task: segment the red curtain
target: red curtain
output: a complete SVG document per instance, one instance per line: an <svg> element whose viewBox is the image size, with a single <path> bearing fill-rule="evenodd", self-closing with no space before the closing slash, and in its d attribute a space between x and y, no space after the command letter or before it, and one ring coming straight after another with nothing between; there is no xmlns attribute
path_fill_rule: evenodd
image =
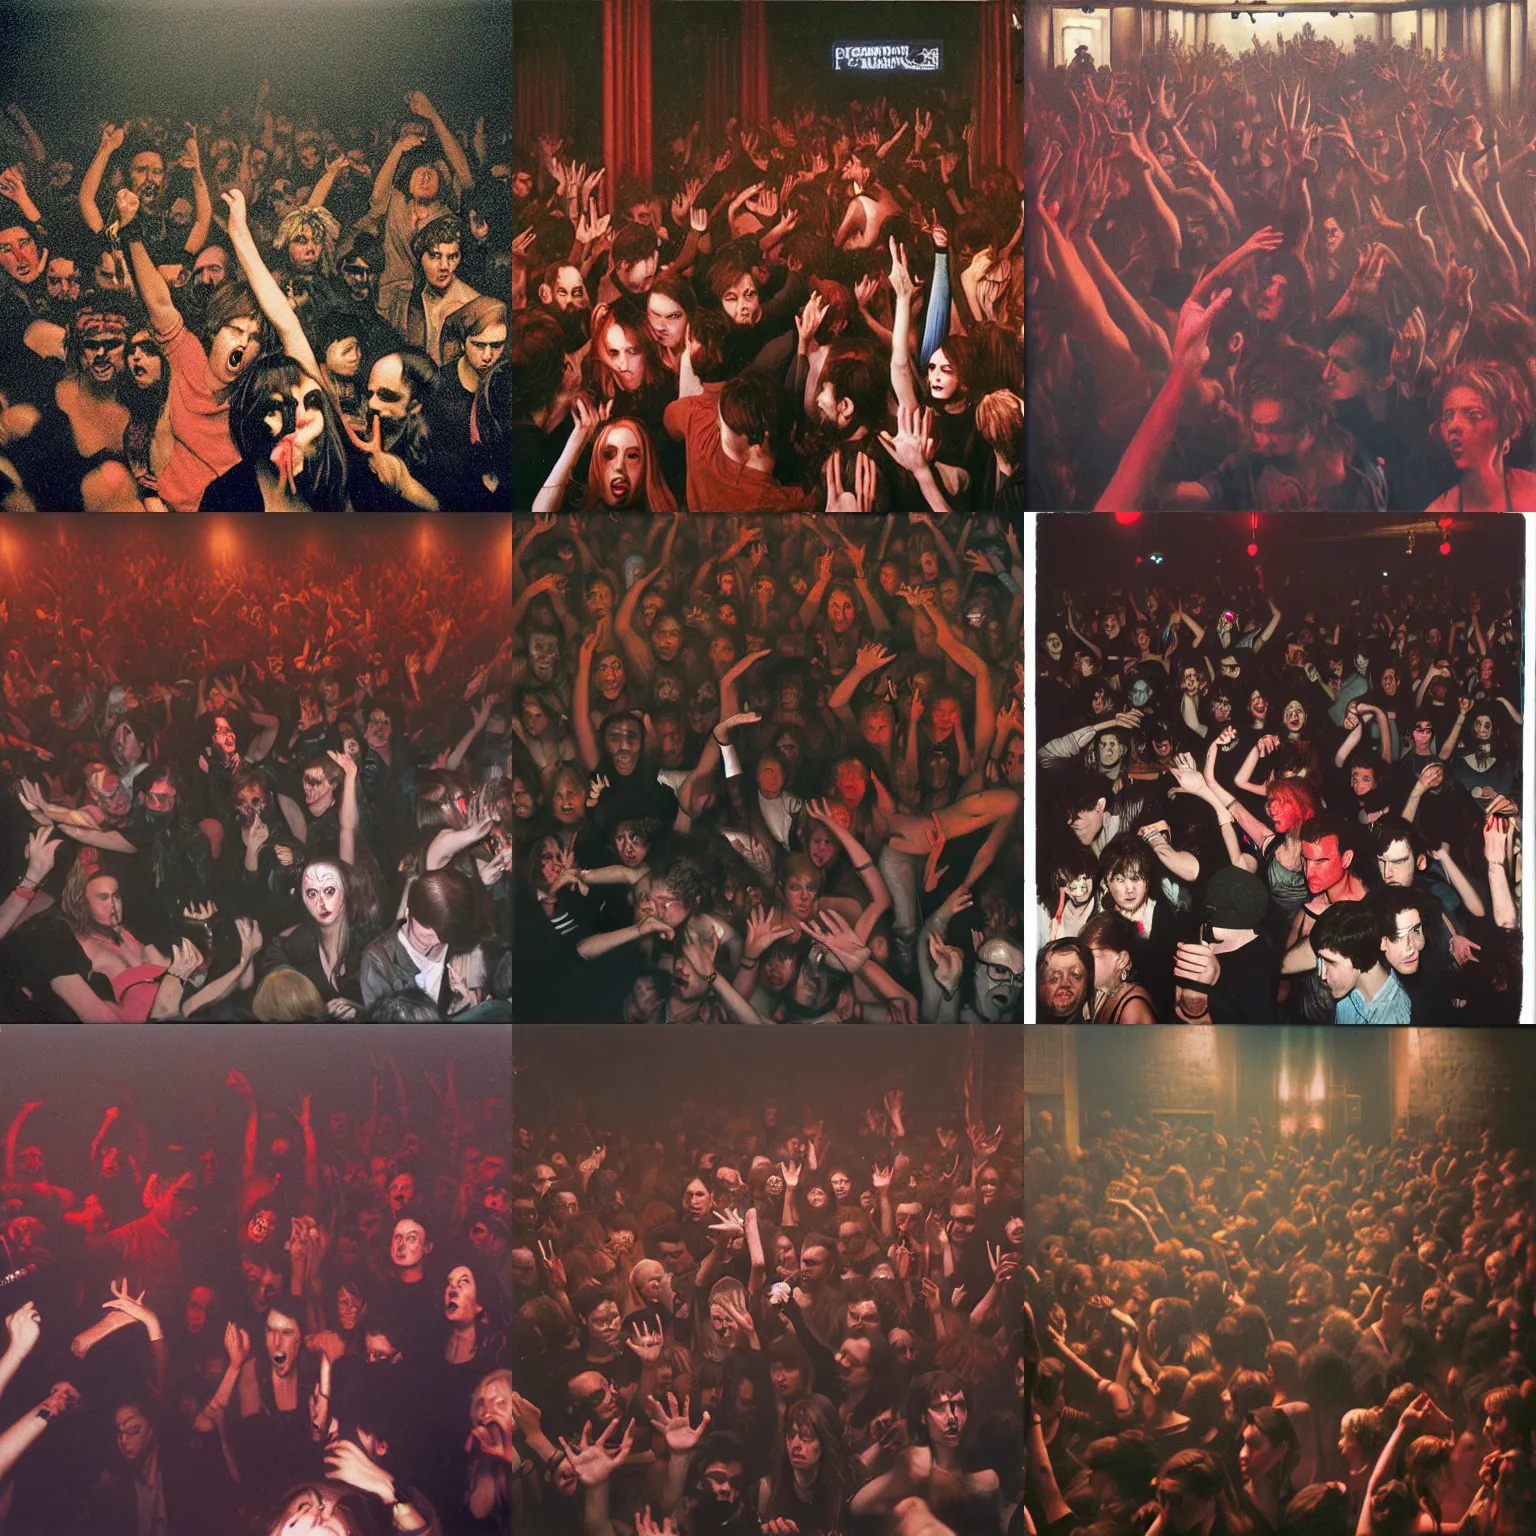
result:
<svg viewBox="0 0 1536 1536"><path fill-rule="evenodd" d="M769 96L769 51L766 0L742 0L741 16L740 117L743 128L755 128L767 126L770 117Z"/></svg>
<svg viewBox="0 0 1536 1536"><path fill-rule="evenodd" d="M724 28L710 27L706 37L705 95L703 125L706 142L717 144L723 140L727 120L737 114L739 48Z"/></svg>
<svg viewBox="0 0 1536 1536"><path fill-rule="evenodd" d="M1005 0L984 0L979 8L980 44L978 51L979 88L978 167L1001 164L1022 179L1022 138L1015 114L1022 115L1022 98L1014 100L1010 51L1010 8Z"/></svg>
<svg viewBox="0 0 1536 1536"><path fill-rule="evenodd" d="M536 33L524 39L520 37L515 52L515 76L514 93L517 142L531 148L541 134L568 137L567 109L570 92L569 67L564 50Z"/></svg>
<svg viewBox="0 0 1536 1536"><path fill-rule="evenodd" d="M617 183L630 175L649 183L652 176L652 77L650 0L604 0L604 158L609 171L602 190L607 206L611 211Z"/></svg>

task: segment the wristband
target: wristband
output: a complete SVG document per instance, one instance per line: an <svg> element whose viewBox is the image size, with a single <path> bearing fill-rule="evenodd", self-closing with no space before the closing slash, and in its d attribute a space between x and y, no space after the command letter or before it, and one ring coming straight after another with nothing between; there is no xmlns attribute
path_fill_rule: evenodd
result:
<svg viewBox="0 0 1536 1536"><path fill-rule="evenodd" d="M759 961L758 957L747 957L745 955L739 963L739 969L757 968Z"/></svg>
<svg viewBox="0 0 1536 1536"><path fill-rule="evenodd" d="M45 1406L40 1406L35 1411L35 1416L46 1422L51 1422L53 1415L52 1411Z"/></svg>
<svg viewBox="0 0 1536 1536"><path fill-rule="evenodd" d="M862 864L857 864L852 866L854 872L860 873L873 867L873 860L868 860Z"/></svg>
<svg viewBox="0 0 1536 1536"><path fill-rule="evenodd" d="M742 771L738 754L735 748L728 744L721 744L720 748L726 780L739 776Z"/></svg>

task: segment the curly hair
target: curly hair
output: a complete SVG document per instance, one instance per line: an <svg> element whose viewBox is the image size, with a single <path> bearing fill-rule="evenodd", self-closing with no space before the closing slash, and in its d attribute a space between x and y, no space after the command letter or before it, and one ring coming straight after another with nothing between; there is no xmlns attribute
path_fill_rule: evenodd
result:
<svg viewBox="0 0 1536 1536"><path fill-rule="evenodd" d="M280 221L271 247L276 251L285 251L288 245L301 234L308 234L321 247L320 270L323 275L332 276L336 271L336 245L341 233L341 227L333 214L323 207L293 207Z"/></svg>

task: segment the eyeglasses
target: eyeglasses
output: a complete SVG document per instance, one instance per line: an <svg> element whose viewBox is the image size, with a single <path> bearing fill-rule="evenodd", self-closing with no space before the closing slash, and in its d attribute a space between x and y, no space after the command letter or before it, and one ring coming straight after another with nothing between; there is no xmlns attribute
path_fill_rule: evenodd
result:
<svg viewBox="0 0 1536 1536"><path fill-rule="evenodd" d="M984 963L985 972L991 981L999 983L1018 982L1022 980L1020 974L1006 965L988 963Z"/></svg>

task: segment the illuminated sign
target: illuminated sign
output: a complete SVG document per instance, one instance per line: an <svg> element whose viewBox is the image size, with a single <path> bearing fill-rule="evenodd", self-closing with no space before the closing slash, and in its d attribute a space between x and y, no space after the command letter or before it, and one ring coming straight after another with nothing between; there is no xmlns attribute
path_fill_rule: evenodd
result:
<svg viewBox="0 0 1536 1536"><path fill-rule="evenodd" d="M927 73L940 71L943 66L942 43L938 40L901 41L884 41L835 44L833 48L833 71L855 71L871 73Z"/></svg>

